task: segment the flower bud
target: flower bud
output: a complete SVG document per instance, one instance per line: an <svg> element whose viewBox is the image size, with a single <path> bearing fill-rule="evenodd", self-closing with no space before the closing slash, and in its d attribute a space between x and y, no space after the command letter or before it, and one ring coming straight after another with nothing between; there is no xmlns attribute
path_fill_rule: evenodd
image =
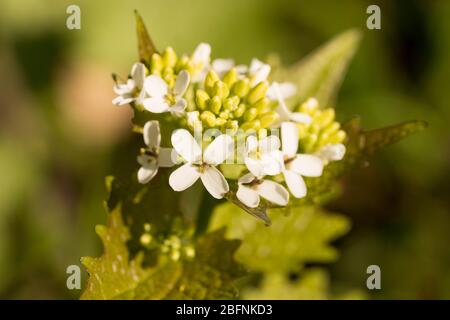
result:
<svg viewBox="0 0 450 320"><path fill-rule="evenodd" d="M204 110L207 108L210 98L209 96L204 90L198 89L196 92L196 103L198 107L202 110Z"/></svg>
<svg viewBox="0 0 450 320"><path fill-rule="evenodd" d="M268 87L268 85L266 81L263 81L261 82L253 88L250 91L247 97L247 100L250 105L252 105L258 101L259 100L265 97Z"/></svg>
<svg viewBox="0 0 450 320"><path fill-rule="evenodd" d="M242 79L242 80L238 80L233 86L232 92L236 95L241 98L247 95L250 89L249 79Z"/></svg>

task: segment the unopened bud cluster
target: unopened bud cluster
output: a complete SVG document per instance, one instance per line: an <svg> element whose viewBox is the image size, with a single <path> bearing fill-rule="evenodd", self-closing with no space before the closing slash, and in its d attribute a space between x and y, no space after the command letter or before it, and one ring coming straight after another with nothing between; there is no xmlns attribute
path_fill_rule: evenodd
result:
<svg viewBox="0 0 450 320"><path fill-rule="evenodd" d="M237 130L239 128L245 131L251 129L257 130L270 127L278 118L278 114L272 109L266 94L268 87L267 81L262 81L253 87L251 87L249 78L244 76L240 76L235 68L232 68L220 79L214 70L210 70L206 76L203 84L203 88L195 90L195 102L194 107L188 111L199 111L199 119L202 123L203 127L212 128Z"/></svg>
<svg viewBox="0 0 450 320"><path fill-rule="evenodd" d="M342 130L339 122L335 121L335 112L333 108L324 109L320 109L317 100L313 99L310 99L298 107L299 112L309 115L312 121L307 124L300 123L298 124L300 136L300 147L303 153L314 153L318 151L323 147L327 145L333 145L343 143L346 137L346 133Z"/></svg>

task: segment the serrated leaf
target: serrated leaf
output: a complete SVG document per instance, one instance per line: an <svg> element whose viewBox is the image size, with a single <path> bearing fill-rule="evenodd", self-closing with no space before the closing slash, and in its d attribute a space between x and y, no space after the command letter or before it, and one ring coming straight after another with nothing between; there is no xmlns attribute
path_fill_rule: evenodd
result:
<svg viewBox="0 0 450 320"><path fill-rule="evenodd" d="M264 276L261 285L257 288L248 290L243 292L244 299L257 300L324 300L329 298L329 278L327 273L321 269L313 269L303 272L300 278L296 281L290 280L288 276L284 274L276 272L270 273Z"/></svg>
<svg viewBox="0 0 450 320"><path fill-rule="evenodd" d="M109 213L107 226L98 226L96 229L103 242L104 252L100 258L86 257L82 258L82 262L87 269L89 276L87 286L80 299L138 299L142 300L157 299L210 299L237 298L237 291L234 285L234 281L243 275L243 269L234 259L234 254L240 244L240 240L228 240L224 238L225 231L221 230L203 235L195 243L195 256L191 259L180 259L175 261L164 255L158 256L158 263L150 268L143 268L142 252L130 261L130 255L126 244L130 236L129 230L124 224L121 214L121 205Z"/></svg>
<svg viewBox="0 0 450 320"><path fill-rule="evenodd" d="M87 257L80 259L90 275L84 292L80 299L111 299L122 296L127 292L134 288L137 284L145 278L148 272L141 267L142 258L141 254L130 261L128 249L126 243L130 237L129 229L124 225L121 215L121 207L117 206L108 216L107 226L97 226L96 231L102 241L104 249L103 255L99 258Z"/></svg>
<svg viewBox="0 0 450 320"><path fill-rule="evenodd" d="M140 61L148 66L150 65L151 58L153 54L157 52L156 48L151 38L141 17L137 11L135 11L136 27L137 36L138 42L138 52Z"/></svg>
<svg viewBox="0 0 450 320"><path fill-rule="evenodd" d="M373 130L364 131L361 127L359 118L354 118L343 126L347 134L348 138L345 144L347 150L344 159L340 161L332 162L326 166L322 175L317 178L305 178L308 191L307 197L299 200L293 200L293 206L309 203L321 203L327 200L327 196L332 196L336 189L336 181L347 172L355 167L367 164L369 158L374 155L377 151L388 145L399 141L407 137L412 134L422 131L428 124L423 121L411 121Z"/></svg>
<svg viewBox="0 0 450 320"><path fill-rule="evenodd" d="M183 272L174 290L169 293L167 299L212 299L237 298L238 294L233 282L244 274L243 267L234 260L234 256L236 251L240 245L241 240L225 240L225 230L221 229L207 234L201 237L196 244L196 255L194 260L187 262L184 266Z"/></svg>
<svg viewBox="0 0 450 320"><path fill-rule="evenodd" d="M305 262L328 262L334 260L337 256L337 251L328 243L347 232L350 226L349 221L343 216L329 213L316 207L308 206L292 208L289 215L284 215L269 209L272 221L272 227L267 227L257 220L245 214L230 203L225 203L215 208L210 226L211 230L224 226L228 226L227 237L242 239L243 243L235 255L238 260L253 271L268 272L272 270L283 272L300 269Z"/></svg>
<svg viewBox="0 0 450 320"><path fill-rule="evenodd" d="M339 35L284 72L280 72L280 80L294 82L299 90L297 98L298 102L303 102L312 97L317 98L322 108L334 106L337 94L348 67L349 63L353 57L360 43L361 35L359 31L355 30L349 30Z"/></svg>

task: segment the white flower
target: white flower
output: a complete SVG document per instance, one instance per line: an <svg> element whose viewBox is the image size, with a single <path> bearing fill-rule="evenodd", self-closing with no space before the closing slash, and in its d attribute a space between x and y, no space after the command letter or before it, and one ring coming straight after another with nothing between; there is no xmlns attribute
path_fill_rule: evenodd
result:
<svg viewBox="0 0 450 320"><path fill-rule="evenodd" d="M317 156L323 160L325 164L332 161L337 161L342 160L345 154L346 150L346 149L345 145L344 145L340 143L336 144L329 144L322 147L316 154Z"/></svg>
<svg viewBox="0 0 450 320"><path fill-rule="evenodd" d="M156 75L151 75L146 78L144 82L144 88L149 97L144 99L142 102L145 109L151 112L156 113L170 112L177 116L182 115L187 105L187 103L183 96L189 84L190 77L187 71L183 70L178 75L173 89L169 89L168 84L160 77Z"/></svg>
<svg viewBox="0 0 450 320"><path fill-rule="evenodd" d="M269 87L266 94L267 98L272 101L277 101L279 100L279 96L283 99L287 99L295 95L297 91L297 87L293 83L289 82L285 82L281 83L273 82ZM279 93L279 95L278 96L277 89Z"/></svg>
<svg viewBox="0 0 450 320"><path fill-rule="evenodd" d="M196 48L191 56L191 60L193 64L194 69L194 73L191 81L195 83L203 81L207 73L210 66L211 45L205 43L200 43Z"/></svg>
<svg viewBox="0 0 450 320"><path fill-rule="evenodd" d="M216 72L220 79L221 78L231 69L235 67L238 74L238 78L242 78L248 70L248 66L244 65L237 65L236 67L234 60L232 59L215 59L212 63L211 67L214 72Z"/></svg>
<svg viewBox="0 0 450 320"><path fill-rule="evenodd" d="M303 154L297 154L299 137L299 133L297 125L291 122L283 122L281 125L282 151L279 155L280 162L282 165L282 170L287 186L294 197L299 198L306 196L307 190L306 185L302 177L302 176L311 177L316 177L321 176L323 169L323 163L321 159L315 155Z"/></svg>
<svg viewBox="0 0 450 320"><path fill-rule="evenodd" d="M248 73L250 79L250 83L251 87L255 86L259 83L263 81L267 80L268 76L270 73L271 69L270 65L266 64L259 60L255 58L251 61Z"/></svg>
<svg viewBox="0 0 450 320"><path fill-rule="evenodd" d="M274 96L278 102L278 106L276 110L280 117L280 122L287 121L291 121L299 123L303 123L307 124L311 122L310 116L306 114L298 112L291 112L286 105L284 99L286 95L286 88L282 89L278 83L274 82L271 86L271 90L270 94ZM318 100L312 99L308 100L312 103Z"/></svg>
<svg viewBox="0 0 450 320"><path fill-rule="evenodd" d="M138 180L141 184L148 183L157 173L159 167L170 167L174 165L175 151L171 148L161 148L160 146L161 138L160 129L158 121L152 120L154 121L149 121L144 125L143 132L143 137L147 148L142 149L142 154L137 157L137 161L141 164L141 168L139 169L137 174Z"/></svg>
<svg viewBox="0 0 450 320"><path fill-rule="evenodd" d="M144 82L146 70L145 66L141 63L135 63L132 68L131 73L131 78L127 79L127 83L116 84L113 88L114 92L119 95L111 101L113 104L119 106L127 104L140 99Z"/></svg>
<svg viewBox="0 0 450 320"><path fill-rule="evenodd" d="M265 180L256 177L250 173L248 173L240 178L238 181L238 190L236 194L237 198L244 204L248 207L253 208L258 207L261 197L277 205L284 206L289 202L289 194L287 190L281 185L273 181L269 180Z"/></svg>
<svg viewBox="0 0 450 320"><path fill-rule="evenodd" d="M179 155L181 155L187 162L172 173L169 178L169 185L176 191L182 191L190 187L200 178L207 191L216 199L221 199L229 190L229 186L225 178L216 166L222 163L232 154L234 146L233 137L223 134L219 136L204 150L203 155L201 147L190 133L190 132L184 129L178 129L173 133L171 138L173 146Z"/></svg>
<svg viewBox="0 0 450 320"><path fill-rule="evenodd" d="M244 161L249 171L255 176L259 177L267 175L275 175L280 173L282 168L276 156L276 152L279 152L280 144L279 138L275 136L269 136L264 138L259 141L255 136L249 136L246 141L246 148L244 157Z"/></svg>

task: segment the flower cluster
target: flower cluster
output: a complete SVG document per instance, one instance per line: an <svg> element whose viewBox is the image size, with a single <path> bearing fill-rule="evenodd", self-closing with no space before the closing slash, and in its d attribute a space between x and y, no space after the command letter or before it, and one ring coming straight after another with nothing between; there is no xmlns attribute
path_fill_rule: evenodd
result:
<svg viewBox="0 0 450 320"><path fill-rule="evenodd" d="M148 66L141 63L135 64L127 81L113 86L117 96L112 102L116 105L130 104L135 108L154 114L165 113L176 121L178 127L170 137L161 137L159 120L149 120L142 129L145 146L141 150L137 160L141 166L137 174L139 183L148 183L157 173L159 168L179 166L170 173L169 184L174 191L184 191L199 180L214 198L221 199L230 192L229 182L221 170L225 164L244 166L245 170L237 180L236 198L249 208L259 207L262 198L275 205L288 206L290 194L296 198L306 197L307 189L303 177L320 177L327 162L341 160L345 153L345 132L341 130L339 123L335 121L333 109L319 109L318 102L313 98L300 105L289 108L286 102L297 93L295 84L270 82L271 66L254 58L249 65L236 65L232 59L218 59L211 61L211 47L202 42L191 55L178 56L172 48L154 54ZM171 149L161 147L162 138L170 140Z"/></svg>

